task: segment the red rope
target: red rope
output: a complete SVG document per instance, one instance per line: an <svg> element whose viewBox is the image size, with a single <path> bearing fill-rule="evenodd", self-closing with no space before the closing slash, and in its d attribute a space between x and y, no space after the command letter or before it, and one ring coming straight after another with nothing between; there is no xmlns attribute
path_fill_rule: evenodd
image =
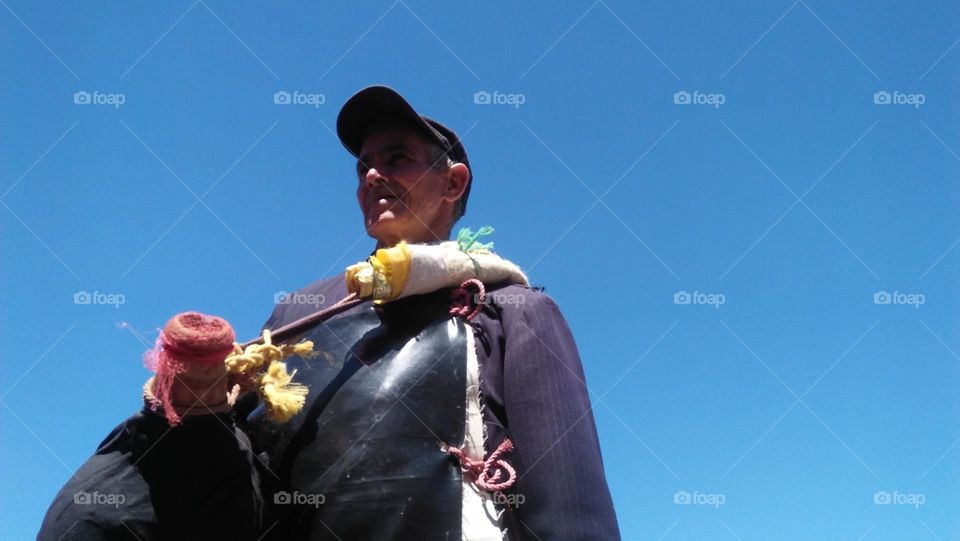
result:
<svg viewBox="0 0 960 541"><path fill-rule="evenodd" d="M486 460L472 459L467 456L461 448L453 447L448 447L447 452L459 460L464 473L469 474L474 477L474 483L477 488L489 492L498 492L511 487L516 482L516 471L509 463L499 457L512 450L513 445L510 439L506 438ZM498 483L503 471L507 472L507 478Z"/></svg>
<svg viewBox="0 0 960 541"><path fill-rule="evenodd" d="M482 282L475 278L471 278L464 281L456 288L452 290L450 295L451 301L451 307L448 314L455 316L461 316L468 320L472 320L481 310L486 298L485 288ZM468 286L473 286L477 290L472 294Z"/></svg>

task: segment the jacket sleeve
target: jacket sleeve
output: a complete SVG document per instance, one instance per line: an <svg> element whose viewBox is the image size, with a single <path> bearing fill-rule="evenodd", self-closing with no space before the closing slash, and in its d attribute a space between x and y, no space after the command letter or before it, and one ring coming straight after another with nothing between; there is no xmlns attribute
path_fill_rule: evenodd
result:
<svg viewBox="0 0 960 541"><path fill-rule="evenodd" d="M513 309L504 310L503 320L504 344L503 375L503 396L508 428L515 446L513 459L518 477L512 492L524 500L512 512L515 521L513 538L580 540L619 539L619 530L604 471L591 405L577 348L567 323L552 299L538 291L528 291L523 303Z"/></svg>
<svg viewBox="0 0 960 541"><path fill-rule="evenodd" d="M210 539L255 540L264 528L263 503L260 484L261 474L245 433L239 429L230 414L187 416L179 426L171 428L164 417L145 408L112 431L89 460L75 473L56 496L45 517L37 538L41 541L63 539L94 541L137 538L144 541L163 539Z"/></svg>
<svg viewBox="0 0 960 541"><path fill-rule="evenodd" d="M257 406L256 393L246 393L231 413L188 416L179 426L171 428L164 417L146 407L116 427L58 493L47 512L37 537L41 541L67 539L86 541L178 539L182 541L201 539L259 540L279 529L272 503L272 495L277 489L277 480L266 465L268 458L263 452L256 456L245 416ZM274 328L283 322L285 305L279 303L262 328Z"/></svg>

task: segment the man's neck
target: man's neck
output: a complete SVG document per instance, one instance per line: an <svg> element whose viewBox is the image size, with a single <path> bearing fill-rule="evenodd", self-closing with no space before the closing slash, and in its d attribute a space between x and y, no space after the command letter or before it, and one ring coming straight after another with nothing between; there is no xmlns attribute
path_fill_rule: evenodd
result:
<svg viewBox="0 0 960 541"><path fill-rule="evenodd" d="M416 241L406 240L407 244L424 244L429 245L438 244L449 240L449 238L439 239L441 238L432 238L434 239L420 240ZM400 241L392 243L385 243L381 241L378 241L375 247L374 251L385 248L389 248L397 245Z"/></svg>
<svg viewBox="0 0 960 541"><path fill-rule="evenodd" d="M450 232L448 229L445 236L441 237L432 234L423 236L407 238L383 239L378 239L375 249L389 248L399 244L399 242L404 241L410 244L437 244L449 240Z"/></svg>

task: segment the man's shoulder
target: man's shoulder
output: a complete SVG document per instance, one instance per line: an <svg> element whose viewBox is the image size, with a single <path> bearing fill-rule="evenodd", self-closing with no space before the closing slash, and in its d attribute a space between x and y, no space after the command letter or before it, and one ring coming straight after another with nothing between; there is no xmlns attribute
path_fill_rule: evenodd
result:
<svg viewBox="0 0 960 541"><path fill-rule="evenodd" d="M501 287L491 286L487 291L486 306L481 313L482 317L478 318L484 332L492 342L503 340L508 344L514 343L514 355L518 351L524 351L523 356L534 352L525 348L570 349L570 355L575 355L576 351L572 333L566 319L555 300L541 288L518 285L509 285Z"/></svg>
<svg viewBox="0 0 960 541"><path fill-rule="evenodd" d="M545 292L545 288L537 286L509 283L493 284L487 286L487 296L491 298L507 298L515 300L520 299L539 300L546 299L553 300Z"/></svg>
<svg viewBox="0 0 960 541"><path fill-rule="evenodd" d="M495 306L505 319L511 319L532 313L560 316L559 306L553 298L545 292L544 288L517 284L509 284L500 286L495 285L489 288L486 293L487 298L486 302Z"/></svg>

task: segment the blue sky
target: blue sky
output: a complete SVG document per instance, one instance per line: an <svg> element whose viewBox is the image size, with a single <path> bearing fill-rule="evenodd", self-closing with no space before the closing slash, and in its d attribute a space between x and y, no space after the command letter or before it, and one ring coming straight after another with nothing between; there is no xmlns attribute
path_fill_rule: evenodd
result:
<svg viewBox="0 0 960 541"><path fill-rule="evenodd" d="M494 225L497 251L520 265L559 302L577 339L593 400L607 472L624 539L950 539L960 537L960 397L960 323L956 285L960 276L960 100L960 7L953 3L783 1L634 3L616 0L435 5L415 0L354 3L41 3L0 1L0 285L0 519L6 539L32 538L55 493L112 428L139 408L144 344L171 315L189 308L224 315L245 338L253 336L272 308L274 295L336 273L371 250L353 199L353 163L332 132L340 104L362 86L381 82L396 87L420 110L459 130L469 151L476 180L463 226ZM311 104L274 104L278 90L314 97Z"/></svg>

